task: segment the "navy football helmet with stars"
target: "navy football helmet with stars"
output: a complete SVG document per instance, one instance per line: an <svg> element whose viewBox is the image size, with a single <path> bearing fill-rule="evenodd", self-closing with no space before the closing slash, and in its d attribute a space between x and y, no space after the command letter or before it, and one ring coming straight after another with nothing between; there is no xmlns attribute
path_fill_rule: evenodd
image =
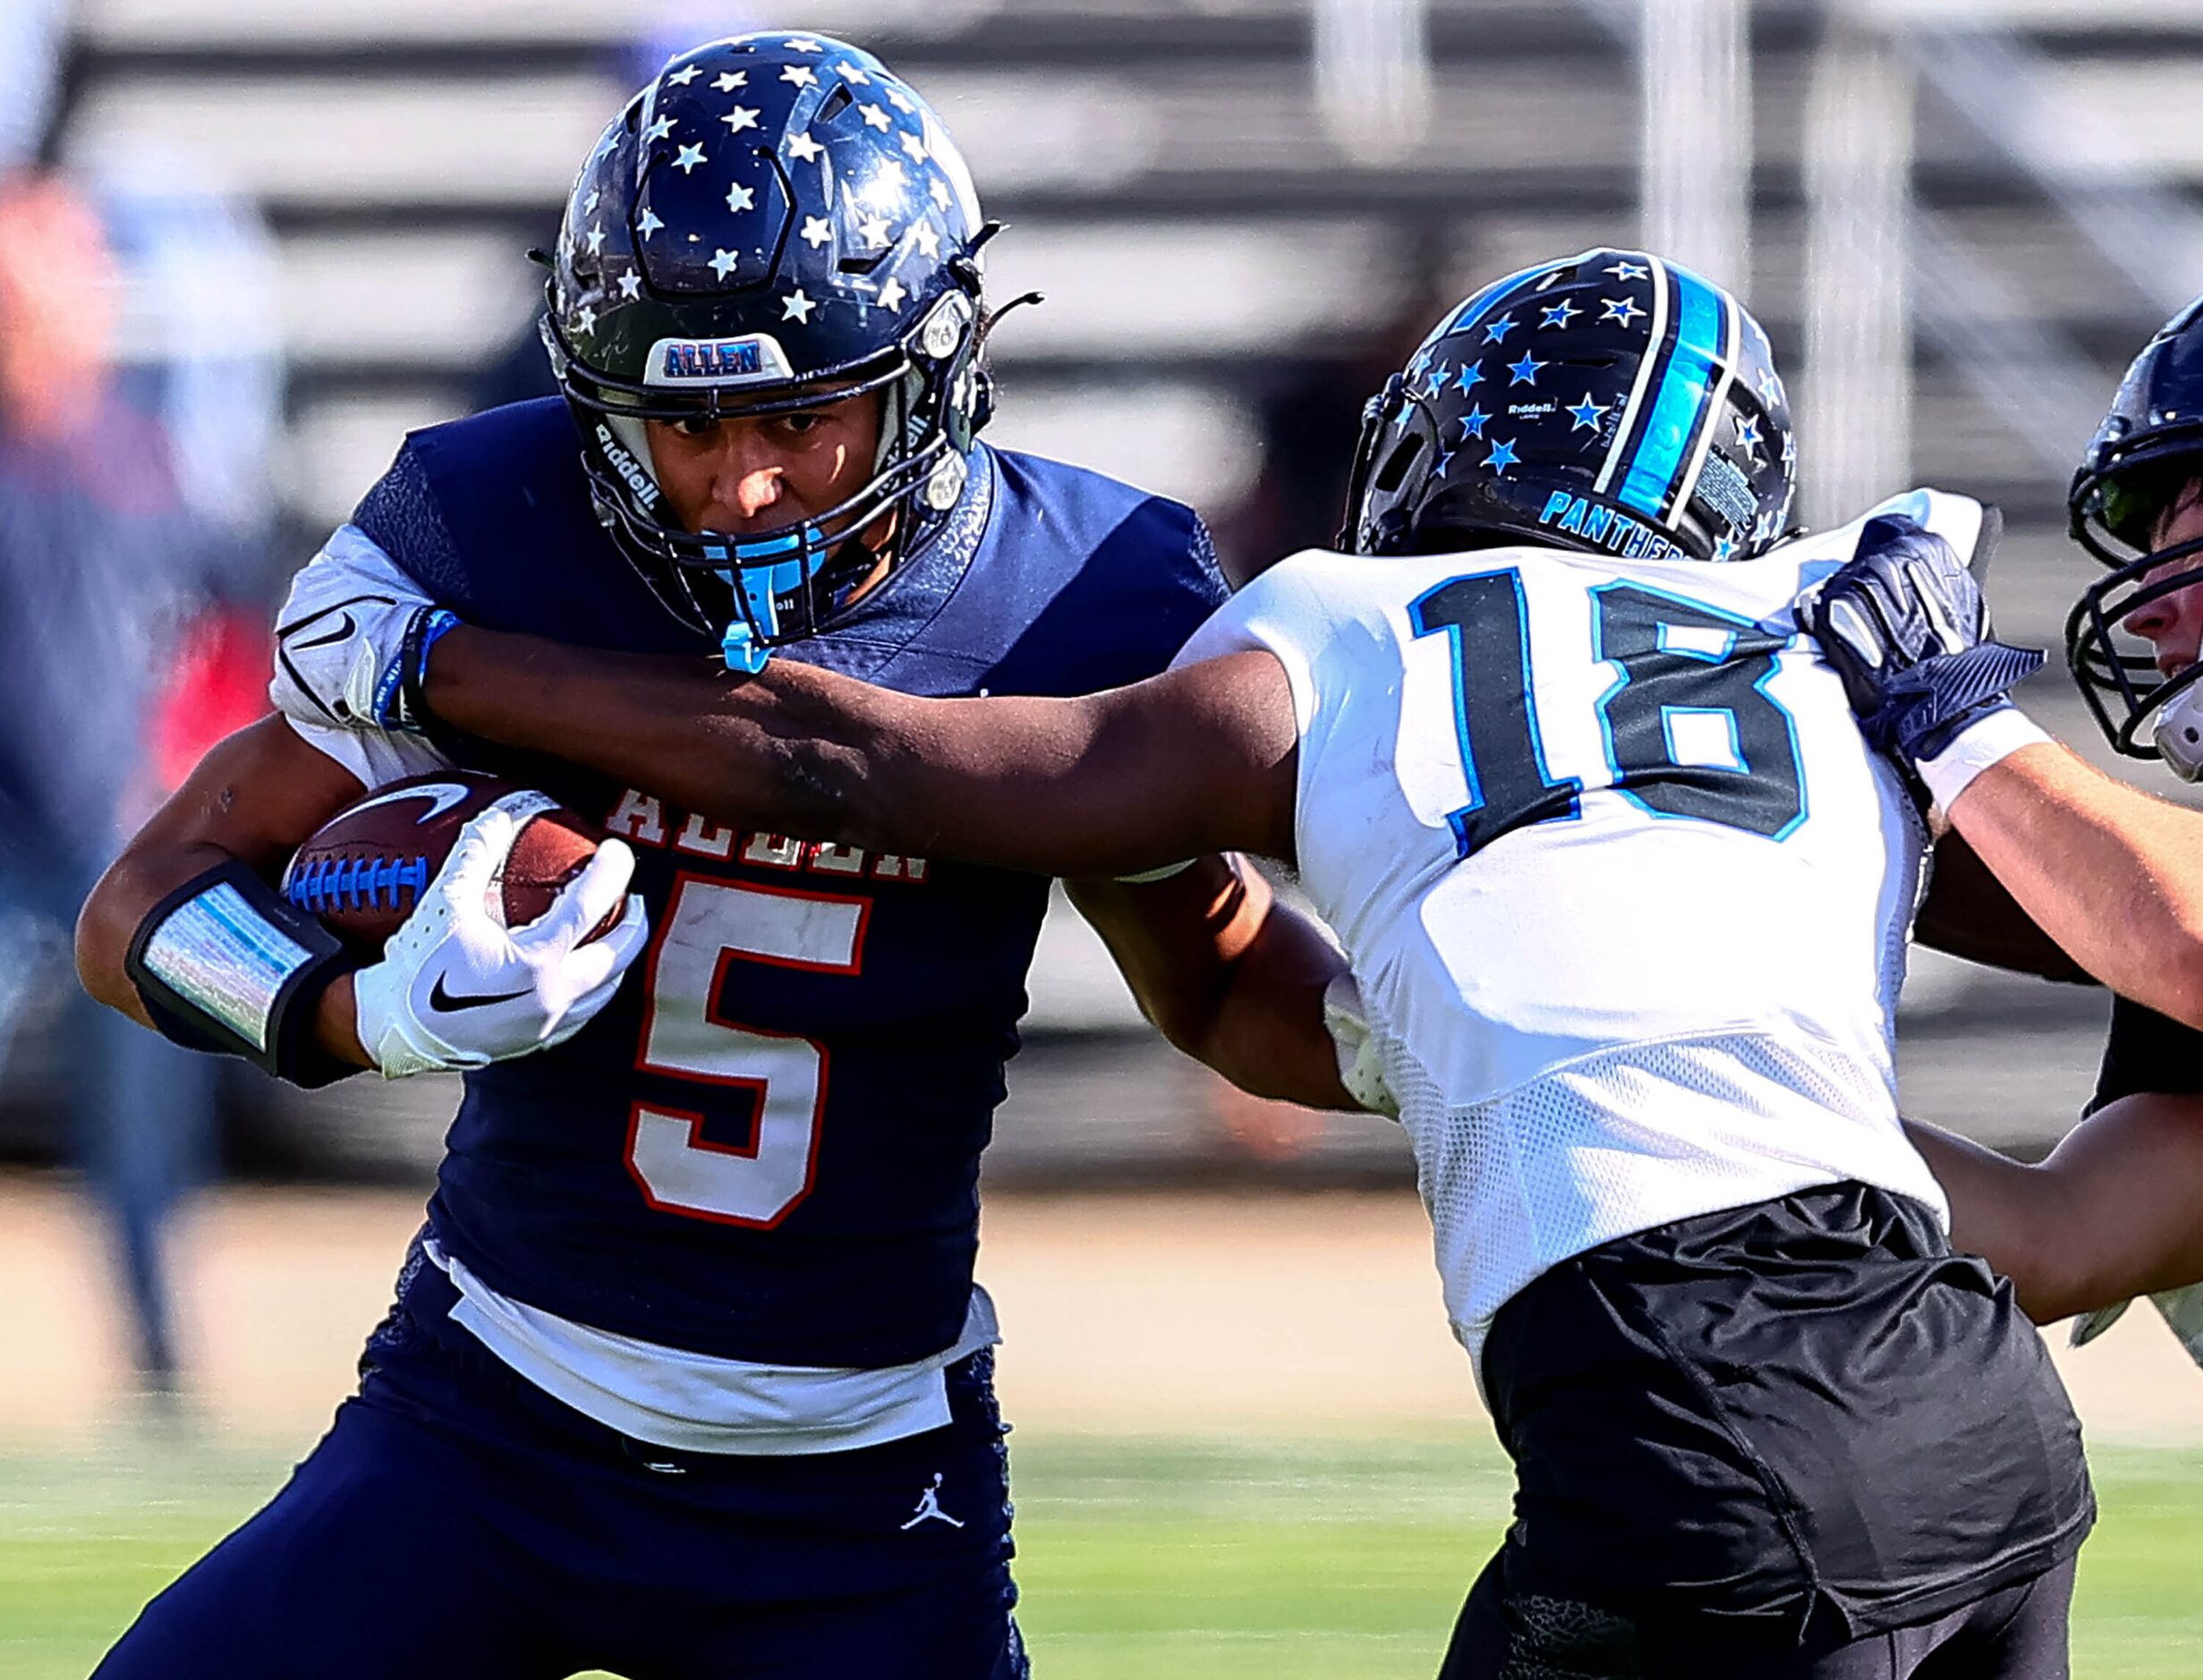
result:
<svg viewBox="0 0 2203 1680"><path fill-rule="evenodd" d="M578 422L593 504L612 538L676 616L720 641L730 666L758 669L771 647L810 635L830 621L882 560L855 536L895 511L891 554L906 556L957 504L992 398L979 357L986 323L978 250L989 234L965 163L941 123L917 93L867 53L828 38L770 31L716 41L674 58L608 128L574 184L553 259L544 335L555 373ZM840 505L771 530L734 535L682 530L662 505L642 421L712 422L727 416L782 412L875 390L884 400L880 450L870 481Z"/></svg>
<svg viewBox="0 0 2203 1680"><path fill-rule="evenodd" d="M1765 550L1786 530L1797 460L1786 398L1764 331L1731 293L1650 253L1600 249L1521 270L1482 289L1448 314L1407 366L1366 405L1340 547L1364 554L1447 551L1524 539L1633 558L1744 559Z"/></svg>
<svg viewBox="0 0 2203 1680"><path fill-rule="evenodd" d="M2132 617L2203 580L2203 539L2156 548L2152 542L2160 518L2203 472L2203 298L2197 298L2165 323L2131 365L2068 492L2071 535L2109 569L2084 592L2067 619L2067 660L2096 719L2114 749L2134 758L2162 758L2183 780L2203 780L2203 663L2164 675L2150 651L2123 639Z"/></svg>

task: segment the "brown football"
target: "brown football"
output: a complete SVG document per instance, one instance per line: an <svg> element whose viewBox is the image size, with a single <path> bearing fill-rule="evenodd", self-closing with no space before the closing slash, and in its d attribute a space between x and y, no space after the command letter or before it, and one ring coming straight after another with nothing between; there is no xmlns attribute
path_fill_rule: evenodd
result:
<svg viewBox="0 0 2203 1680"><path fill-rule="evenodd" d="M335 815L297 850L281 882L284 895L353 944L377 950L410 914L470 819L501 800L521 819L517 838L490 901L491 912L511 928L537 920L594 853L601 834L584 819L544 794L485 773L455 770L390 784ZM619 919L617 907L589 937L598 938Z"/></svg>

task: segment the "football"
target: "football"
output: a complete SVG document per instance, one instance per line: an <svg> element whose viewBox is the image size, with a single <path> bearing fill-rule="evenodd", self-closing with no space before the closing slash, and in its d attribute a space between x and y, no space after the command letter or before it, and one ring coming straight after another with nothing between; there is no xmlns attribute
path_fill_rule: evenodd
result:
<svg viewBox="0 0 2203 1680"><path fill-rule="evenodd" d="M337 813L301 845L285 870L281 888L287 901L310 912L349 943L377 950L410 914L470 819L502 799L520 818L519 834L490 899L491 912L508 927L523 926L545 913L557 894L594 854L600 835L593 826L546 794L487 774L455 770L393 783ZM619 915L617 908L589 938L600 937Z"/></svg>

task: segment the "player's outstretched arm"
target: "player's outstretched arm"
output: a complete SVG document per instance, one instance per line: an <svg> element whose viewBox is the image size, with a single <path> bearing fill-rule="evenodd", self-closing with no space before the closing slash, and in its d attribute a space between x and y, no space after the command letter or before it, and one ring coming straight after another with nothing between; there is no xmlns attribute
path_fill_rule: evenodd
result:
<svg viewBox="0 0 2203 1680"><path fill-rule="evenodd" d="M2041 664L2041 657L1996 642L1978 589L1948 541L1901 519L1868 522L1858 555L1801 602L1800 614L1844 683L1867 738L1913 777L2025 912L2088 972L2126 996L2191 1025L2203 1025L2203 818L2100 774L2033 725L2005 698L2008 689Z"/></svg>
<svg viewBox="0 0 2203 1680"><path fill-rule="evenodd" d="M1100 694L1076 698L919 699L783 659L755 678L736 680L694 661L602 653L460 626L437 643L423 687L429 710L453 727L581 763L719 820L887 850L1076 878L1127 876L1213 852L1245 851L1290 858L1297 735L1284 667L1268 652L1238 652Z"/></svg>
<svg viewBox="0 0 2203 1680"><path fill-rule="evenodd" d="M1345 967L1344 958L1311 921L1279 901L1267 880L1241 858L1205 857L1157 881L1072 881L1069 893L1079 912L1099 930L1147 1017L1170 1042L1252 1094L1320 1108L1358 1109L1340 1082L1339 1055L1325 1023L1325 990Z"/></svg>
<svg viewBox="0 0 2203 1680"><path fill-rule="evenodd" d="M1951 1198L1953 1246L1982 1255L2012 1280L2022 1308L2042 1324L2203 1280L2203 1224L2195 1215L2203 1203L2203 1095L2141 1093L2111 1103L2078 1126L2041 1164L2024 1164L1922 1123L1908 1122L1908 1131Z"/></svg>
<svg viewBox="0 0 2203 1680"><path fill-rule="evenodd" d="M2037 924L2091 974L2123 995L2193 1027L2203 1027L2203 814L2176 806L2095 769L2058 742L2040 742L2002 759L1956 795L1947 813L1952 825Z"/></svg>

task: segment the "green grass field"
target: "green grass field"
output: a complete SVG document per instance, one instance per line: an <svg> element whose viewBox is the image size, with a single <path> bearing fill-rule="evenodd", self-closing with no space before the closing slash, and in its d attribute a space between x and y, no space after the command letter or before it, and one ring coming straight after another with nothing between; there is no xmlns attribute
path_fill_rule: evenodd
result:
<svg viewBox="0 0 2203 1680"><path fill-rule="evenodd" d="M1263 1441L1224 1445L1019 1435L1013 1438L1026 1627L1042 1680L1112 1676L1351 1680L1431 1676L1462 1591L1495 1541L1506 1508L1506 1467L1487 1440L1366 1443ZM276 1456L141 1446L100 1456L0 1455L0 1675L10 1680L81 1680L133 1609L259 1500L283 1474ZM2203 1659L2203 1450L2101 1448L2094 1457L2105 1519L2084 1557L2075 1635L2078 1676L2192 1680Z"/></svg>

